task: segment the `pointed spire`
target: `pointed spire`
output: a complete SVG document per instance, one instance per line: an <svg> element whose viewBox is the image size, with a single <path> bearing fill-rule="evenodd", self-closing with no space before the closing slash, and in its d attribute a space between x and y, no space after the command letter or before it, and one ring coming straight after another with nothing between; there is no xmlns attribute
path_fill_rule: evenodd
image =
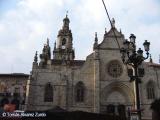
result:
<svg viewBox="0 0 160 120"><path fill-rule="evenodd" d="M107 32L106 27L105 29L105 35Z"/></svg>
<svg viewBox="0 0 160 120"><path fill-rule="evenodd" d="M95 32L95 43L99 42L98 41L97 32Z"/></svg>
<svg viewBox="0 0 160 120"><path fill-rule="evenodd" d="M37 54L38 56L37 52L37 50L34 57L34 62L37 63L38 61L38 57Z"/></svg>
<svg viewBox="0 0 160 120"><path fill-rule="evenodd" d="M40 59L41 58L42 59L49 60L51 57L51 53L49 43L49 38L47 38L47 43L45 44L44 45Z"/></svg>
<svg viewBox="0 0 160 120"><path fill-rule="evenodd" d="M54 50L56 50L56 42L55 40L54 46Z"/></svg>
<svg viewBox="0 0 160 120"><path fill-rule="evenodd" d="M47 44L43 45L45 46L49 46L49 38L47 36Z"/></svg>
<svg viewBox="0 0 160 120"><path fill-rule="evenodd" d="M150 53L150 61L148 62L153 63L152 57Z"/></svg>
<svg viewBox="0 0 160 120"><path fill-rule="evenodd" d="M97 32L95 32L95 40L93 48L94 50L98 45L98 41Z"/></svg>
<svg viewBox="0 0 160 120"><path fill-rule="evenodd" d="M47 36L47 44L49 47L49 38Z"/></svg>
<svg viewBox="0 0 160 120"><path fill-rule="evenodd" d="M66 12L66 18L68 18L68 9Z"/></svg>
<svg viewBox="0 0 160 120"><path fill-rule="evenodd" d="M116 19L112 18L111 25L112 28L115 28L115 20Z"/></svg>
<svg viewBox="0 0 160 120"><path fill-rule="evenodd" d="M121 35L122 33L121 28L120 30Z"/></svg>
<svg viewBox="0 0 160 120"><path fill-rule="evenodd" d="M68 10L66 13L66 16L63 20L63 29L66 29L64 28L68 29L69 27L69 23L70 21L68 17Z"/></svg>

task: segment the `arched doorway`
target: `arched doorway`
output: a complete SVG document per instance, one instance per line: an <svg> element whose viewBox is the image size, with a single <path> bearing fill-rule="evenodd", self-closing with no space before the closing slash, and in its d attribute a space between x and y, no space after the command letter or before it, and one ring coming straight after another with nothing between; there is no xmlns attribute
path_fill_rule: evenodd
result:
<svg viewBox="0 0 160 120"><path fill-rule="evenodd" d="M124 117L126 116L126 109L125 104L126 106L125 102L126 104L128 100L125 95L126 94L124 94L120 92L122 91L118 90L115 89L114 91L109 94L107 99L106 100L107 107L106 107L108 115L109 114L113 114L120 115Z"/></svg>
<svg viewBox="0 0 160 120"><path fill-rule="evenodd" d="M134 91L125 84L121 82L114 82L110 84L105 87L101 90L101 96L100 100L101 104L100 108L101 112L106 113L104 112L109 113L111 113L111 111L108 110L112 110L112 115L113 114L122 115L120 116L125 116L126 114L127 107L133 105L134 103ZM112 106L112 109L111 108Z"/></svg>

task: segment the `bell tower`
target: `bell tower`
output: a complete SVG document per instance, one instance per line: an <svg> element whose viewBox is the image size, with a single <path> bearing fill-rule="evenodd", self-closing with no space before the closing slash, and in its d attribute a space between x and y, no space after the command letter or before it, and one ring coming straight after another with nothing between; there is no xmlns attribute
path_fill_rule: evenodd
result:
<svg viewBox="0 0 160 120"><path fill-rule="evenodd" d="M62 29L59 30L57 37L57 42L56 40L53 52L53 59L58 60L74 60L75 57L74 52L72 41L73 41L71 29L70 31L69 26L70 21L68 17L68 15L66 15L66 16L63 20L63 24Z"/></svg>

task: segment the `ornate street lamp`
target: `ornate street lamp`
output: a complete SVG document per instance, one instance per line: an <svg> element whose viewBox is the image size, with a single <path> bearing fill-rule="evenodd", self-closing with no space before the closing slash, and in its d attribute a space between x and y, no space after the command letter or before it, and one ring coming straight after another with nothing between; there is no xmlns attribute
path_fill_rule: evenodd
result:
<svg viewBox="0 0 160 120"><path fill-rule="evenodd" d="M126 40L124 42L124 46L120 51L122 55L122 60L124 64L132 66L132 69L128 69L128 74L131 80L129 81L135 81L136 100L136 104L135 109L136 109L140 120L141 120L141 111L140 104L139 87L139 83L141 83L141 81L140 77L143 77L144 73L144 69L139 67L141 66L141 65L144 60L148 59L149 55L149 53L150 41L149 43L146 39L144 43L143 43L145 51L146 51L146 57L143 56L143 49L142 51L140 47L136 52L136 44L134 43L136 43L135 39L136 41L136 36L133 34L131 34L129 38L130 38L130 41Z"/></svg>

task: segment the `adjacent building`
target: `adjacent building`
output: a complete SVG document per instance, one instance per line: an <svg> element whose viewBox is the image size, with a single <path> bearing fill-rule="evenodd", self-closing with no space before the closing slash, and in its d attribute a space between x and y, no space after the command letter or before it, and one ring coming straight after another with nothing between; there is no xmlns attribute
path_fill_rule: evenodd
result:
<svg viewBox="0 0 160 120"><path fill-rule="evenodd" d="M0 105L1 105L0 107L3 108L5 104L10 104L8 103L16 104L16 109L19 110L19 109L24 110L25 99L26 95L26 87L27 81L29 77L29 75L28 74L18 73L13 73L9 74L0 74Z"/></svg>

